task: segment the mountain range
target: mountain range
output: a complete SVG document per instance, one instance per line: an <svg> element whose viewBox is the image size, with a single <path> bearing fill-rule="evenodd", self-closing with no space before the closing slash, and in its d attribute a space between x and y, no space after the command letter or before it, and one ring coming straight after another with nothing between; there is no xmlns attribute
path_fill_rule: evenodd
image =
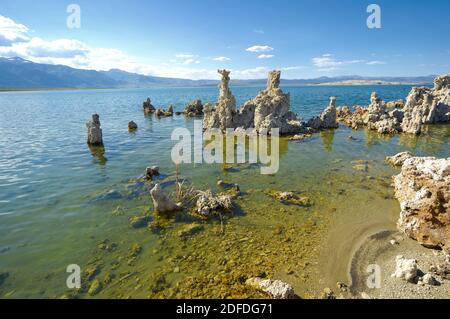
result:
<svg viewBox="0 0 450 319"><path fill-rule="evenodd" d="M61 65L41 64L32 62L18 57L8 58L0 57L0 89L4 90L27 89L74 89L127 88L170 87L200 87L217 85L220 81L212 80L195 80L149 76L132 73L116 69L112 69L108 71L101 71L78 69ZM349 76L329 77L321 77L313 79L282 79L282 84L286 86L317 85L325 84L329 85L352 82L372 84L399 83L412 83L423 84L432 83L435 75L416 77L366 77L354 75ZM232 80L230 85L241 86L264 86L267 79L257 79L253 80Z"/></svg>

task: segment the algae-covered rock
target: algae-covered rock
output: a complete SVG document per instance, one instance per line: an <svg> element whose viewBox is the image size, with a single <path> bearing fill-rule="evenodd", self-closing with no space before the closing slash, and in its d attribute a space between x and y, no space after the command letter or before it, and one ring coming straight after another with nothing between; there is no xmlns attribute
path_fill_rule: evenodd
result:
<svg viewBox="0 0 450 319"><path fill-rule="evenodd" d="M154 209L155 211L161 213L173 212L181 209L182 207L171 200L161 187L160 184L156 184L155 186L150 192L153 201Z"/></svg>
<svg viewBox="0 0 450 319"><path fill-rule="evenodd" d="M92 280L100 273L101 269L99 265L95 265L88 267L84 272L82 277L84 281L90 281Z"/></svg>
<svg viewBox="0 0 450 319"><path fill-rule="evenodd" d="M0 274L0 287L1 287L9 276L9 273L5 272L1 273Z"/></svg>
<svg viewBox="0 0 450 319"><path fill-rule="evenodd" d="M88 293L89 295L93 296L99 293L102 289L102 283L97 279L93 281L89 288Z"/></svg>
<svg viewBox="0 0 450 319"><path fill-rule="evenodd" d="M405 161L414 156L409 152L402 152L395 155L386 157L386 162L394 166L402 166Z"/></svg>
<svg viewBox="0 0 450 319"><path fill-rule="evenodd" d="M129 252L129 256L132 257L137 257L142 251L142 246L137 243L134 243L131 247Z"/></svg>
<svg viewBox="0 0 450 319"><path fill-rule="evenodd" d="M135 216L130 218L130 223L131 227L136 228L142 228L147 226L147 225L150 221L150 217L148 216Z"/></svg>
<svg viewBox="0 0 450 319"><path fill-rule="evenodd" d="M178 236L184 238L192 236L204 230L204 228L202 225L195 223L187 225L186 225L178 232Z"/></svg>
<svg viewBox="0 0 450 319"><path fill-rule="evenodd" d="M312 205L312 202L309 197L305 196L301 196L298 194L294 192L284 192L276 191L268 189L269 190L264 190L264 193L269 196L279 201L284 204L291 205L305 206L308 207Z"/></svg>

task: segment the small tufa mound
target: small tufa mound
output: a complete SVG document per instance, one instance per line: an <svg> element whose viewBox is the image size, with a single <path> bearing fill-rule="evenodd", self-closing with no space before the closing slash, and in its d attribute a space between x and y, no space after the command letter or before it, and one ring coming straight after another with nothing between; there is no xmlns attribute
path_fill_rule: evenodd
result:
<svg viewBox="0 0 450 319"><path fill-rule="evenodd" d="M197 200L195 212L201 216L205 218L209 218L215 215L215 214L219 214L223 212L231 212L233 208L233 204L232 201L231 196L227 195L220 195L214 196L210 190L203 192L199 192L199 196Z"/></svg>
<svg viewBox="0 0 450 319"><path fill-rule="evenodd" d="M88 132L87 143L90 145L97 146L101 146L103 145L102 132L101 125L98 114L93 114L92 116L92 120L86 123L87 130Z"/></svg>
<svg viewBox="0 0 450 319"><path fill-rule="evenodd" d="M417 276L418 276L418 272L417 261L414 259L407 259L402 256L397 256L396 259L396 269L394 273L390 276L397 278L402 279L408 282L414 282Z"/></svg>
<svg viewBox="0 0 450 319"><path fill-rule="evenodd" d="M274 299L293 299L297 297L292 286L286 283L279 280L264 279L256 277L257 278L251 278L246 281L246 285L250 286L259 290L261 290L270 295Z"/></svg>
<svg viewBox="0 0 450 319"><path fill-rule="evenodd" d="M332 96L330 99L329 106L322 112L320 116L311 118L306 125L314 130L329 129L334 128L338 128L337 117L336 101L336 97Z"/></svg>
<svg viewBox="0 0 450 319"><path fill-rule="evenodd" d="M138 125L133 121L130 121L128 124L128 130L130 131L134 131L138 129Z"/></svg>
<svg viewBox="0 0 450 319"><path fill-rule="evenodd" d="M156 184L155 186L150 192L153 201L154 209L155 211L159 213L167 213L177 211L181 209L180 205L173 202L164 191L159 184Z"/></svg>
<svg viewBox="0 0 450 319"><path fill-rule="evenodd" d="M156 116L159 117L170 117L174 115L174 112L173 107L171 104L167 110L167 111L163 109L157 109L155 113Z"/></svg>
<svg viewBox="0 0 450 319"><path fill-rule="evenodd" d="M147 180L151 180L154 178L152 177L158 176L160 175L159 171L159 167L157 166L153 166L151 167L147 167L145 173L146 178Z"/></svg>
<svg viewBox="0 0 450 319"><path fill-rule="evenodd" d="M184 110L184 114L189 117L194 117L203 115L203 105L201 101L197 99L192 101L186 106Z"/></svg>
<svg viewBox="0 0 450 319"><path fill-rule="evenodd" d="M156 110L152 104L150 98L147 98L147 100L143 102L143 109L145 114L150 114L155 112Z"/></svg>

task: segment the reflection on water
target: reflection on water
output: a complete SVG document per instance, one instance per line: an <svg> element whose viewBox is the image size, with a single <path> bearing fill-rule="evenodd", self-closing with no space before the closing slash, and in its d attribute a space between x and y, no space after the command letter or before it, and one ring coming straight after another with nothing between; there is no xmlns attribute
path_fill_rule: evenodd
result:
<svg viewBox="0 0 450 319"><path fill-rule="evenodd" d="M87 144L90 150L93 157L99 161L97 162L101 165L105 165L107 161L107 159L105 156L105 150L104 146L97 146Z"/></svg>
<svg viewBox="0 0 450 319"><path fill-rule="evenodd" d="M248 276L267 276L289 281L303 297L313 296L324 287L324 278L334 276L329 264L339 265L348 248L338 240L330 247L325 242L328 237L341 239L375 224L394 224L399 208L392 196L391 177L397 171L384 163L384 156L408 150L418 155L450 156L450 125L438 125L425 128L423 136L384 136L364 130L354 131L344 127L316 134L303 141L280 140L280 171L275 175L260 175L260 164L182 164L177 170L171 161L170 152L174 144L170 139L174 127L193 128L193 120L178 116L158 120L143 115L142 102L150 95L157 105L173 104L180 111L188 100L200 97L204 102L216 100L217 89L196 89L112 90L78 92L47 92L0 94L0 147L0 273L10 274L0 287L0 296L5 298L24 297L48 298L74 295L65 285L67 264L80 264L83 273L91 273L83 284L90 286L96 279L102 286L96 297L255 297L259 294L242 285ZM224 221L224 234L219 220L203 221L186 210L170 216L153 215L149 190L152 185L139 179L147 166L158 165L162 174L158 180L169 193L174 193L176 179L185 179L188 185L220 192L217 180L239 185L242 194L236 199L238 211ZM305 117L319 113L327 104L329 95L338 91L338 104L362 104L368 101L373 87L335 88L290 88L294 109ZM105 148L87 148L84 123L95 112L101 114ZM308 206L286 205L267 195L267 190L295 192L313 203ZM376 87L382 97L391 100L404 97L409 87ZM233 91L241 103L256 93L259 88L237 88ZM138 229L131 227L129 218L147 215L148 225ZM129 134L127 125L133 119L140 128L133 134ZM199 231L183 235L193 224L201 226ZM22 105L30 106L36 112L24 112ZM82 298L91 297L86 291L75 295ZM358 163L364 163L364 170L359 170ZM339 236L331 236L338 229Z"/></svg>

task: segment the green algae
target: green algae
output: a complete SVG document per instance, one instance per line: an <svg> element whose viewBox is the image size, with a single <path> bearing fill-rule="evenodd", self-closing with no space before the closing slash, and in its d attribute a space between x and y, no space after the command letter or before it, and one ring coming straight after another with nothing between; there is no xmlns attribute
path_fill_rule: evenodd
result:
<svg viewBox="0 0 450 319"><path fill-rule="evenodd" d="M121 298L266 298L265 294L245 285L246 279L254 277L280 279L293 285L297 294L304 298L318 297L325 286L334 287L337 281L346 282L346 278L339 277L345 267L347 257L337 243L349 250L345 243L345 237L372 223L395 223L400 208L392 196L391 177L398 171L384 164L384 157L404 150L405 138L380 138L364 131L352 132L356 140L348 141L348 132L337 133L331 140L330 131L299 143L293 142L283 144L284 150L279 173L272 176L261 176L258 165L249 164L223 165L180 166L178 178L187 180L198 189L211 189L216 193L222 192L233 196L235 207L232 214L223 219L224 233L219 219L202 220L188 210L166 215L152 213L151 199L148 193L149 184L140 182L139 178L112 185L107 190L118 189L123 198L86 204L85 220L74 224L81 232L77 237L69 236L65 244L68 249L54 257L50 251L46 257L51 263L42 263L49 277L39 274L29 284L25 281L35 274L21 277L14 269L5 268L11 275L0 288L0 294L6 298L16 297ZM67 264L76 262L82 269L82 289L69 291L65 286L67 274L63 271ZM423 143L435 143L434 139L425 136L416 141L416 153L437 152L448 144L439 143L441 148L432 147ZM176 194L174 174L170 171L154 181L163 183L166 191ZM308 197L308 205L302 202L295 204L277 198L277 193L292 192L297 198ZM144 217L148 224L136 229L130 226L130 218ZM89 291L96 280L101 284L93 297ZM201 231L186 235L184 231L201 226ZM367 169L355 170L354 165L367 165ZM24 244L21 249L28 252L34 248ZM74 237L81 242L73 249ZM331 263L335 268L342 264L342 269L329 269ZM226 185L217 185L218 180L225 181ZM138 254L133 247L141 247ZM332 235L337 228L339 235ZM238 189L227 185L239 185ZM46 289L37 289L38 284Z"/></svg>

